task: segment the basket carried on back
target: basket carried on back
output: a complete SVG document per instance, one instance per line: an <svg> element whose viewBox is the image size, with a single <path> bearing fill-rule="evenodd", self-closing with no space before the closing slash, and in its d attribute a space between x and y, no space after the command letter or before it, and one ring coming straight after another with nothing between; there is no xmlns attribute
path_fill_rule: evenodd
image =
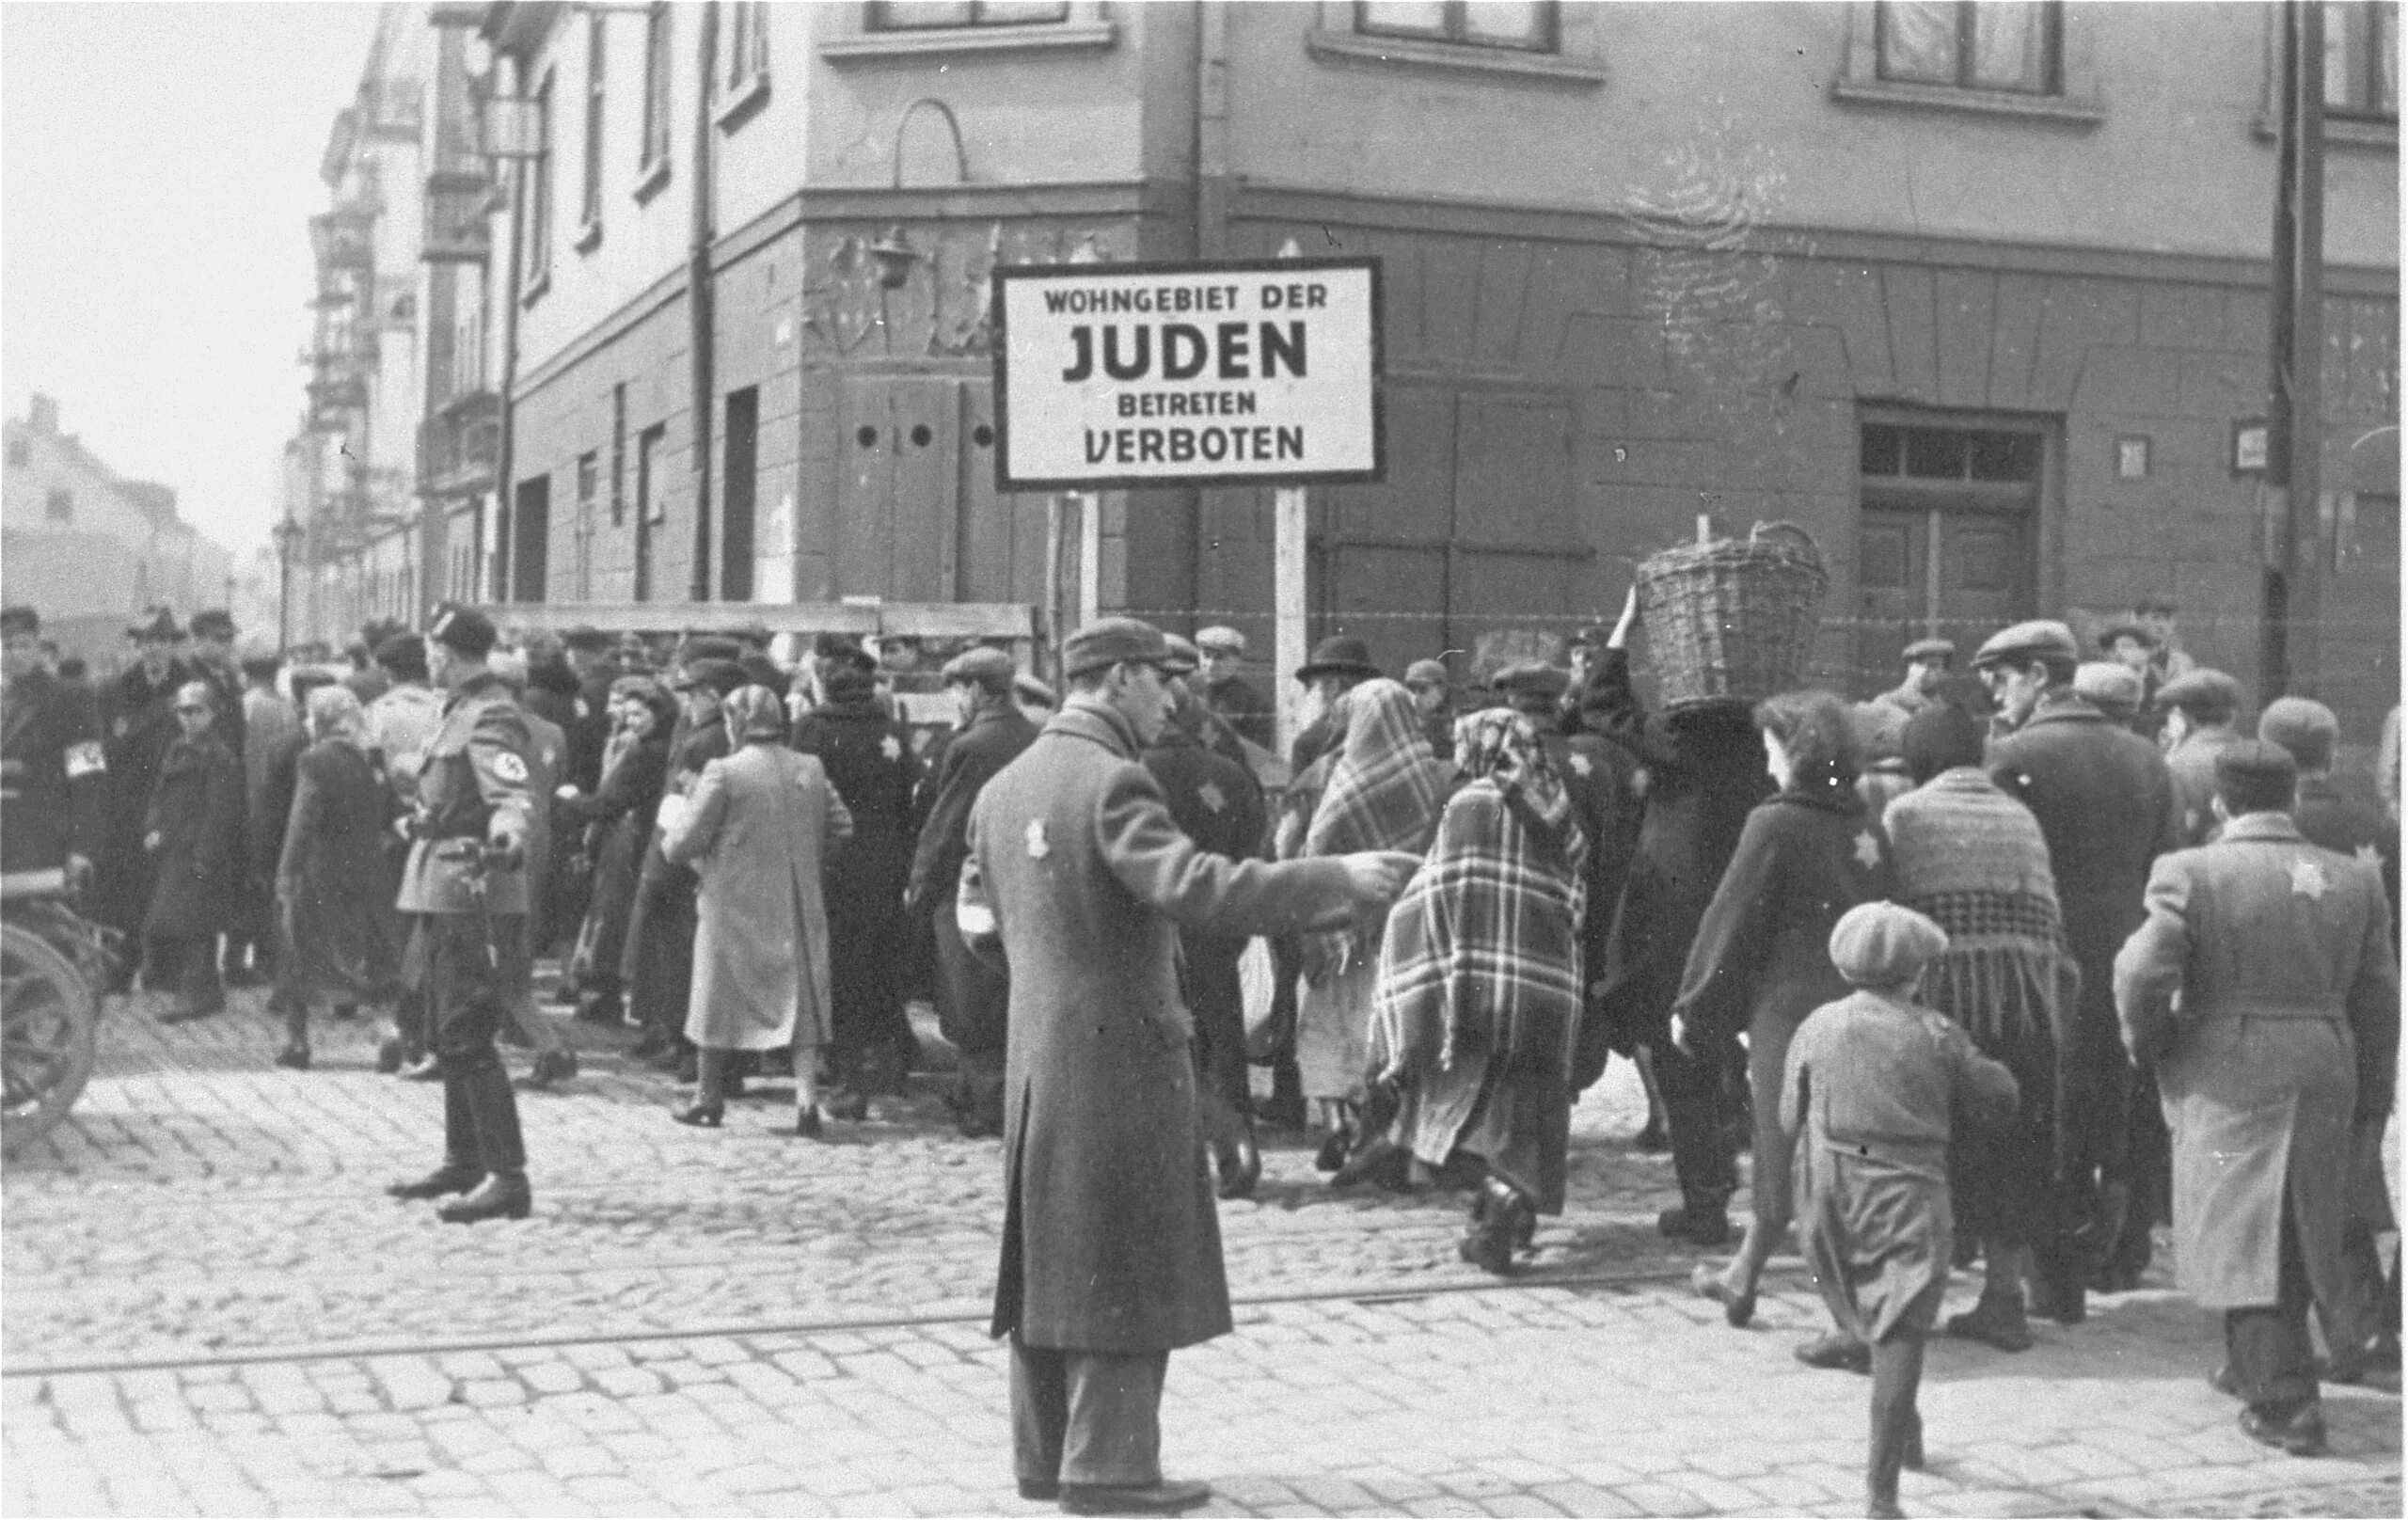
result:
<svg viewBox="0 0 2408 1520"><path fill-rule="evenodd" d="M1798 685L1811 651L1828 578L1812 536L1791 523L1757 524L1747 540L1720 539L1667 549L1646 559L1637 569L1639 606L1664 709L1672 710L1719 700L1757 701Z"/></svg>

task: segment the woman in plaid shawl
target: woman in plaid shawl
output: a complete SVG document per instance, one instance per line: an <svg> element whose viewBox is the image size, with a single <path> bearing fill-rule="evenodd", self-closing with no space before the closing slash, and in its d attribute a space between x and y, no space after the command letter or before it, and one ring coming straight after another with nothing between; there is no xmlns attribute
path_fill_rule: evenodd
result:
<svg viewBox="0 0 2408 1520"><path fill-rule="evenodd" d="M1529 718L1504 708L1469 713L1453 727L1456 768L1465 784L1447 804L1424 863L1390 912L1382 947L1371 1033L1372 1058L1399 1101L1390 1134L1426 1166L1442 1167L1459 1154L1479 1164L1486 1173L1462 1248L1464 1259L1502 1275L1540 1213L1559 1214L1563 1208L1572 1060L1583 989L1580 939L1586 847L1571 798Z"/></svg>
<svg viewBox="0 0 2408 1520"><path fill-rule="evenodd" d="M1301 854L1309 858L1379 849L1418 855L1428 847L1445 800L1450 777L1423 736L1412 695L1401 683L1382 678L1367 681L1342 693L1332 705L1333 719L1343 724L1344 741L1330 761L1326 785L1304 835ZM1297 1053L1306 1096L1314 1100L1330 1132L1319 1160L1323 1170L1336 1170L1353 1141L1355 1111L1366 1095L1369 1028L1384 919L1307 936L1300 946L1305 990L1300 1003Z"/></svg>
<svg viewBox="0 0 2408 1520"><path fill-rule="evenodd" d="M1920 713L1907 727L1903 749L1919 788L1893 800L1887 813L1901 903L1932 918L1948 935L1947 948L1923 973L1922 1000L1965 1029L1985 1054L2004 1064L2017 1079L2020 1102L2006 1123L1960 1129L1947 1159L1958 1221L1983 1245L1988 1274L1977 1306L1949 1320L1946 1332L2016 1353L2032 1345L2023 1293L2025 1258L2050 1224L2047 1203L2055 1168L2057 1024L2074 1006L2081 978L2064 932L2049 850L2034 814L1997 786L1984 768L1984 722L1956 702L1942 701Z"/></svg>

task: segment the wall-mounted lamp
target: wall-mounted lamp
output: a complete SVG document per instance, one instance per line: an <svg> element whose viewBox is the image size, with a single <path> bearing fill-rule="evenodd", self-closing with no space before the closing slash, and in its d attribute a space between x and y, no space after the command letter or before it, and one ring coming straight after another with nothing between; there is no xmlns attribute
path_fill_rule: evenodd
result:
<svg viewBox="0 0 2408 1520"><path fill-rule="evenodd" d="M958 119L948 103L935 97L921 97L908 103L898 120L891 160L891 187L899 192L903 187L903 146L911 119L923 106L932 108L946 124L956 157L957 183L969 183L966 148ZM912 247L902 226L894 224L870 245L867 251L878 266L880 286L887 290L898 290L908 282L912 267L926 257Z"/></svg>
<svg viewBox="0 0 2408 1520"><path fill-rule="evenodd" d="M894 225L870 245L867 251L878 266L879 282L882 288L889 290L900 289L908 280L911 268L923 256L910 245L905 230L899 225Z"/></svg>

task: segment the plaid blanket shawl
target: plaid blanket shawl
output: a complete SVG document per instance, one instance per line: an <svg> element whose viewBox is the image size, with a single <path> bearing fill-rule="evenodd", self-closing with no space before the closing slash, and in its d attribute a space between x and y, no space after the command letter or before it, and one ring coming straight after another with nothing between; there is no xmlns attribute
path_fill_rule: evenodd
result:
<svg viewBox="0 0 2408 1520"><path fill-rule="evenodd" d="M1345 725L1345 739L1331 760L1326 784L1307 830L1302 853L1307 857L1333 856L1369 849L1421 853L1432 841L1448 789L1449 769L1437 761L1421 729L1410 692L1395 680L1372 679L1349 689L1338 699ZM1376 923L1306 937L1305 963L1307 979L1316 982L1376 953L1382 926Z"/></svg>
<svg viewBox="0 0 2408 1520"><path fill-rule="evenodd" d="M2080 974L2067 947L2046 843L2034 815L1976 767L1953 768L1891 802L1884 821L1892 840L1898 902L1931 916L1949 935L1948 948L1923 973L1922 999L1963 1026L1988 1053L2003 1042L2046 1037L2078 996Z"/></svg>
<svg viewBox="0 0 2408 1520"><path fill-rule="evenodd" d="M1468 716L1457 727L1457 751L1471 780L1448 802L1424 863L1392 909L1386 926L1372 1014L1372 1061L1384 1080L1453 1065L1458 1050L1483 1049L1508 1062L1538 1054L1525 1049L1529 1029L1555 1031L1563 1048L1547 1053L1558 1066L1569 1063L1584 989L1579 929L1586 894L1582 869L1586 849L1569 798L1527 718L1493 710Z"/></svg>

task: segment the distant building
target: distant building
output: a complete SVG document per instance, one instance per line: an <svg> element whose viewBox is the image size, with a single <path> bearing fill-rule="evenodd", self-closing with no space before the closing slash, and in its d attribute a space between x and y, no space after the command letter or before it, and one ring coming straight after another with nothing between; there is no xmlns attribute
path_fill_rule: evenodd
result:
<svg viewBox="0 0 2408 1520"><path fill-rule="evenodd" d="M47 634L103 667L119 654L124 629L144 607L164 602L182 619L201 608L228 607L235 582L232 556L180 518L172 487L119 477L74 435L61 432L58 402L37 392L25 419L6 420L5 508L0 510L0 601L34 605L42 614Z"/></svg>

